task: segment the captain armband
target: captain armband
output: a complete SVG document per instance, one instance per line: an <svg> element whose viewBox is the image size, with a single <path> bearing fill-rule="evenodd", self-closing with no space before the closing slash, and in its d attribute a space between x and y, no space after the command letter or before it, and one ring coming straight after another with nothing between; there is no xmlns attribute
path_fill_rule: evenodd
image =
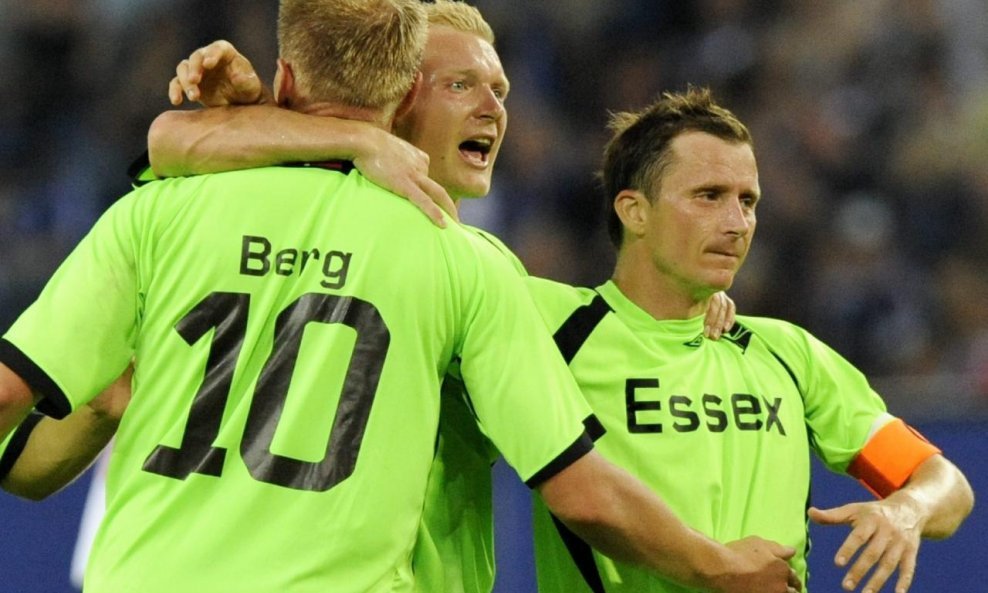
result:
<svg viewBox="0 0 988 593"><path fill-rule="evenodd" d="M847 469L848 473L859 481L878 498L884 498L903 486L919 465L931 456L941 453L940 449L934 446L916 431L900 419L895 419L884 426L871 437Z"/></svg>

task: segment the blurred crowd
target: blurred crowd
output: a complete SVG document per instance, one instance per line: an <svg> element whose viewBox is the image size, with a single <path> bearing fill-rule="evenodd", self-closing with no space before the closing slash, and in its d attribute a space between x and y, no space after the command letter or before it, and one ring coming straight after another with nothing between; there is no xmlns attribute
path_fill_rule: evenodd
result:
<svg viewBox="0 0 988 593"><path fill-rule="evenodd" d="M535 274L589 286L607 278L614 257L601 224L604 200L595 181L609 111L636 109L664 90L682 90L689 84L707 86L753 130L763 192L757 238L748 261L731 293L741 312L786 318L808 328L870 374L897 414L916 419L988 416L988 168L981 161L988 152L988 5L982 0L691 0L475 0L499 36L497 45L512 84L509 131L496 170L493 197L465 205L464 219L499 234ZM59 262L105 208L128 189L127 164L144 150L148 124L167 105L166 88L177 62L195 48L215 38L229 38L269 79L274 70L276 1L249 0L0 0L0 68L6 75L0 112L0 323L4 328L34 296Z"/></svg>

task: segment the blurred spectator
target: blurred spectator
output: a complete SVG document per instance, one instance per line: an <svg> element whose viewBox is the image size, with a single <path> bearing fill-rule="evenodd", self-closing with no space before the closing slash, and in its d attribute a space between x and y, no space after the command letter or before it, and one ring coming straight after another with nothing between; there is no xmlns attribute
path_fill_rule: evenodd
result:
<svg viewBox="0 0 988 593"><path fill-rule="evenodd" d="M711 86L719 99L753 125L765 199L759 210L759 239L742 280L732 291L742 312L790 318L825 338L866 371L896 377L926 378L949 394L979 392L988 401L988 280L988 170L983 163L988 147L988 5L982 0L836 0L824 3L787 0L565 0L533 3L525 0L475 0L498 34L498 45L512 84L510 130L496 175L493 197L465 207L463 216L502 235L535 273L585 285L601 281L614 257L598 224L603 203L595 179L608 111L636 108L664 89L681 89L688 83ZM245 0L39 0L0 3L0 67L8 76L0 101L0 322L6 327L104 208L127 189L126 164L144 149L147 125L167 105L165 90L177 61L205 42L222 36L236 43L266 77L274 68L276 3Z"/></svg>

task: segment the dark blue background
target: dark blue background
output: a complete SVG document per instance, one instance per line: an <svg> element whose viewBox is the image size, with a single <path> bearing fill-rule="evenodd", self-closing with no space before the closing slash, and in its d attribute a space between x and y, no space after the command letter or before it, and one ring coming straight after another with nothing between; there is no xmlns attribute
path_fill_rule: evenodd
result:
<svg viewBox="0 0 988 593"><path fill-rule="evenodd" d="M0 493L0 593L75 593L69 582L69 567L82 507L88 488L88 474L57 496L40 503L30 503ZM988 590L988 556L982 539L988 531L988 511L976 505L974 513L954 537L942 542L923 542L917 575L911 593L980 592ZM529 493L501 463L496 470L498 499L496 505L499 578L495 589L496 593L526 593L535 591L528 523ZM981 423L941 423L919 426L920 430L939 446L967 475L977 493L988 492L988 425ZM813 593L837 592L842 574L833 567L832 558L848 530L840 527L824 528L812 527L813 552L810 557ZM824 508L863 499L868 495L855 481L834 474L814 465L813 504ZM882 590L892 591L888 585Z"/></svg>

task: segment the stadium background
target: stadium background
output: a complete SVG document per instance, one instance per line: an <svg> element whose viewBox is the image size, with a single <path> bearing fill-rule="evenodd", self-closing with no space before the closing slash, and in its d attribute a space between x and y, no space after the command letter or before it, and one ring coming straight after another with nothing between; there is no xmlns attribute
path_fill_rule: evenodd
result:
<svg viewBox="0 0 988 593"><path fill-rule="evenodd" d="M464 219L495 232L514 248L532 273L584 285L605 279L614 259L599 224L600 198L593 181L608 111L640 107L661 90L706 84L749 125L755 136L763 192L758 239L732 295L742 312L788 318L810 329L870 374L892 411L920 427L967 473L977 493L988 492L988 212L988 7L984 0L832 0L827 2L716 0L476 0L498 35L498 47L512 83L509 133L498 163L492 197L465 206ZM253 0L0 0L0 191L0 326L5 328L33 298L55 267L109 203L128 189L125 167L144 147L147 125L167 107L166 85L178 60L209 39L228 38L251 57L263 76L274 72L276 3ZM68 593L68 565L89 476L48 501L34 505L0 494L0 593ZM979 508L953 540L924 543L915 593L984 592L988 554L979 535L988 529L985 509ZM499 593L532 591L530 549L526 534L527 494L508 471L498 466ZM839 576L829 561L846 531L815 529L811 566L815 592L838 590ZM853 482L818 471L814 478L814 503L821 506L857 499L864 494Z"/></svg>

